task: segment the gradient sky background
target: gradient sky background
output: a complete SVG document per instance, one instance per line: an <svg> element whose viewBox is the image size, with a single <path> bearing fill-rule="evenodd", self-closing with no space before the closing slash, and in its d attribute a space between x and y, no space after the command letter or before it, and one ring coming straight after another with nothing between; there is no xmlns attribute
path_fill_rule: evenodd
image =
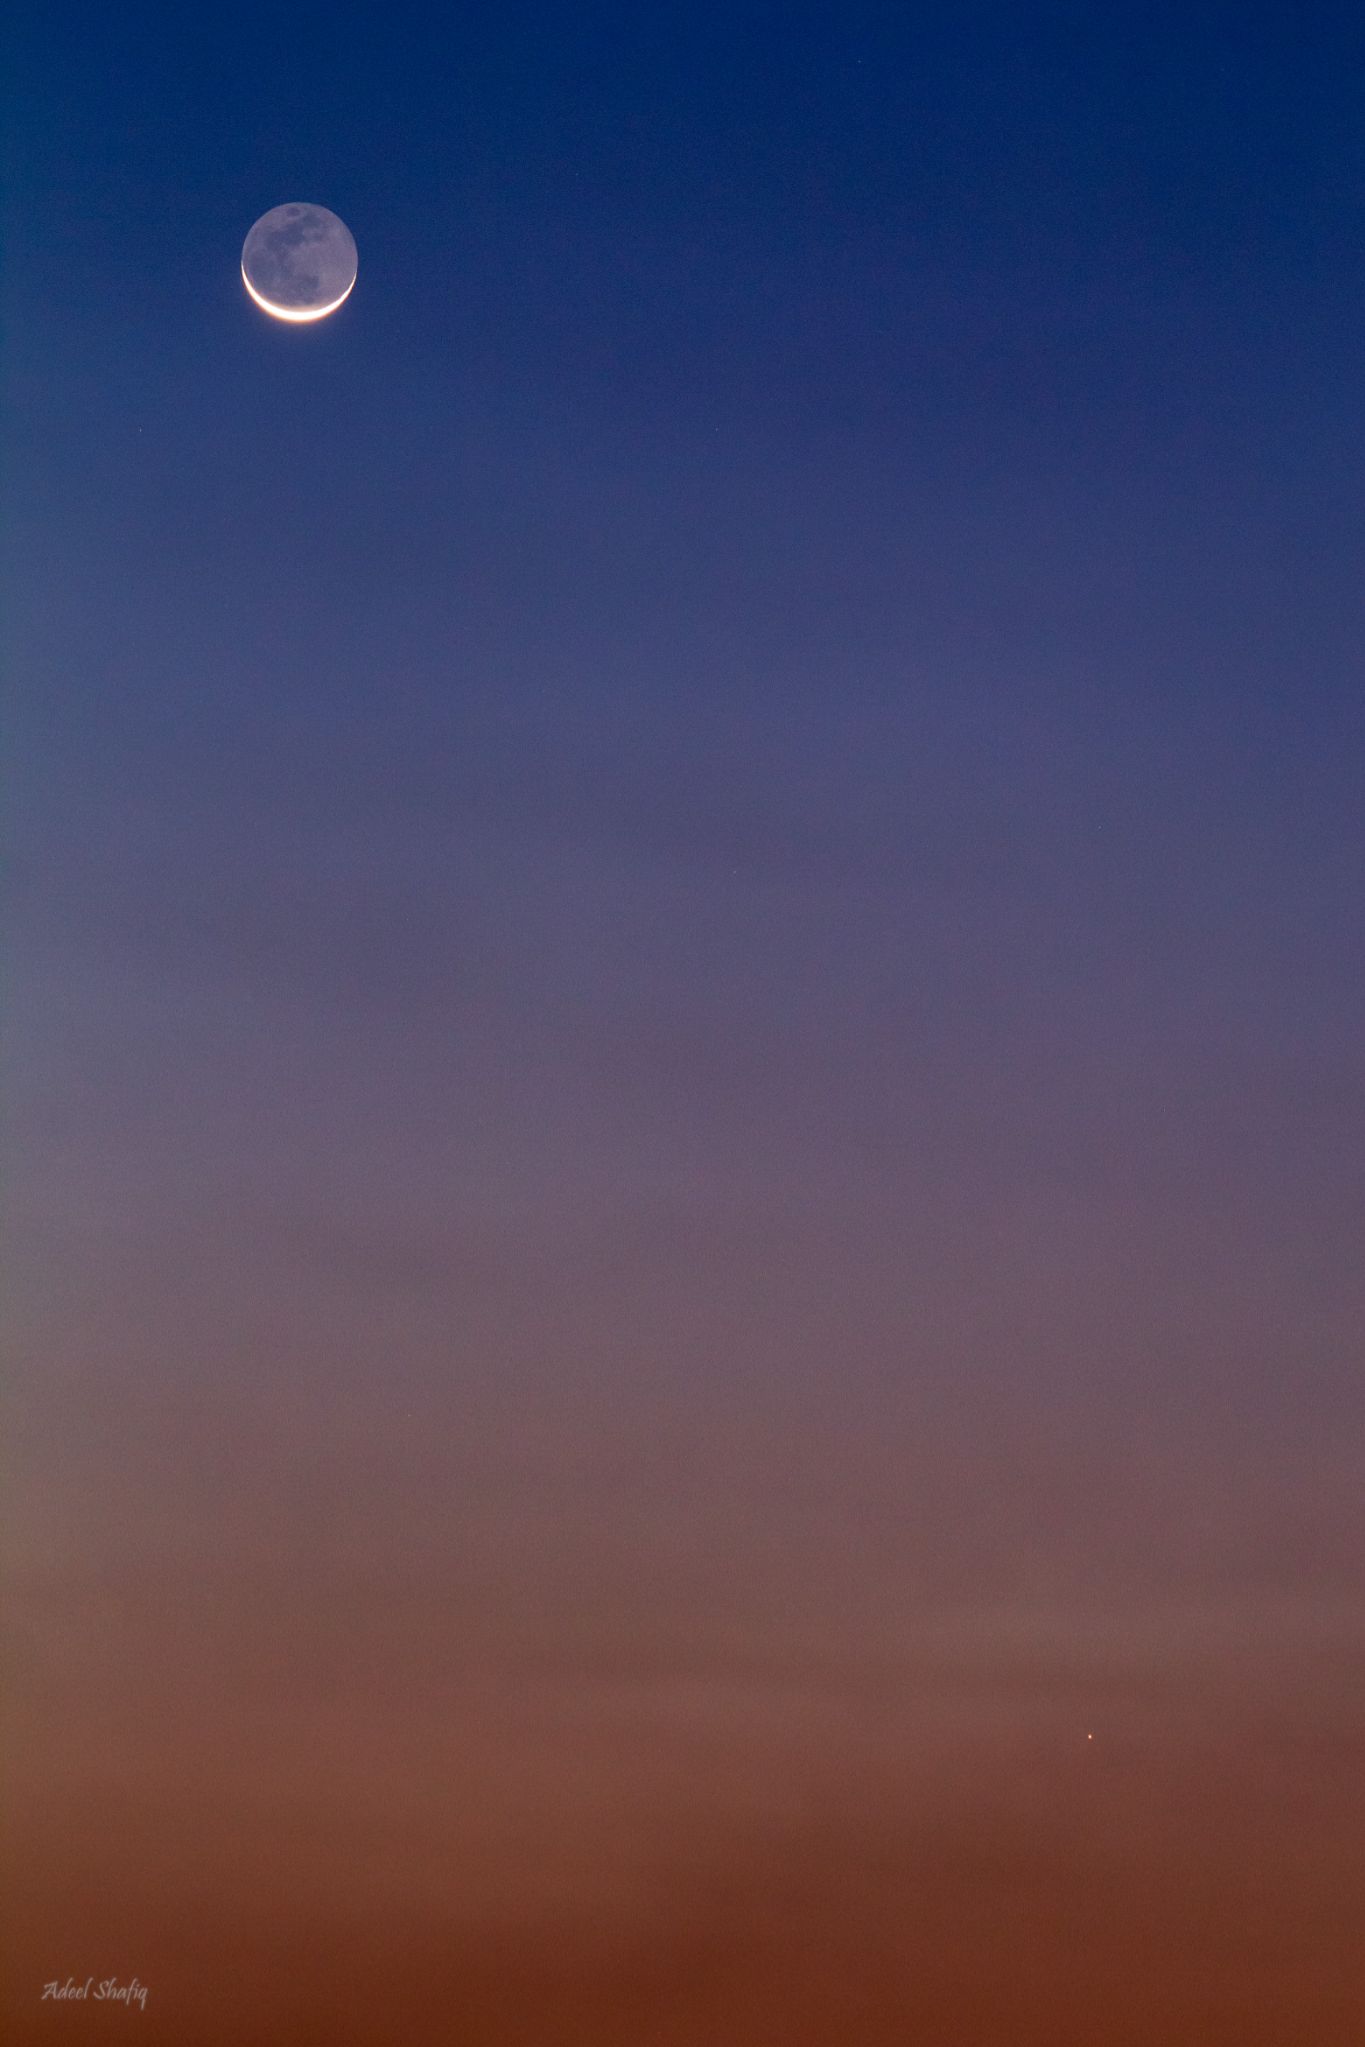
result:
<svg viewBox="0 0 1365 2047"><path fill-rule="evenodd" d="M12 2038L83 2043L125 2025L167 2047L458 2040L480 2047L1358 2047L1365 2034L1365 1279L1365 351L1365 24L1358 10L816 6L196 10L135 4L80 13L21 6L11 30L6 232L9 1206ZM246 300L237 257L254 218L291 198L339 211L361 252L354 298L318 329L280 328ZM143 1982L146 2014L40 2001L45 1981Z"/></svg>

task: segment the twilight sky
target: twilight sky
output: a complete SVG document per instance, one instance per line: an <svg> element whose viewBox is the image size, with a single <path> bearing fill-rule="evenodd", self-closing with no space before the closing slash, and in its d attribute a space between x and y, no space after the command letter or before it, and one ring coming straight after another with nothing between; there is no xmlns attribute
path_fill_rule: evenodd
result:
<svg viewBox="0 0 1365 2047"><path fill-rule="evenodd" d="M20 8L11 27L5 221L8 1151L9 2037L72 2043L128 2023L150 2047L364 2047L453 2039L494 2047L1349 2047L1365 2038L1365 701L1365 22L1354 10L818 6L192 10ZM339 212L360 248L353 298L315 329L271 324L241 289L240 242L259 213L298 198ZM145 2012L42 1997L46 1982L144 1984Z"/></svg>

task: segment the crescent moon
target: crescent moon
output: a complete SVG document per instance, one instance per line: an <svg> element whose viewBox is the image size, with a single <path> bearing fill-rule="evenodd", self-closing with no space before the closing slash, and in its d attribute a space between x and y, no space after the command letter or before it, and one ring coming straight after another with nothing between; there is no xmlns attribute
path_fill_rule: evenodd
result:
<svg viewBox="0 0 1365 2047"><path fill-rule="evenodd" d="M242 281L252 301L271 317L293 324L312 323L332 315L349 297L357 277L356 243L345 223L325 207L294 201L272 209L255 222L242 247L241 266Z"/></svg>
<svg viewBox="0 0 1365 2047"><path fill-rule="evenodd" d="M346 301L354 287L354 278L339 297L327 304L306 310L290 309L273 303L266 298L254 287L243 266L242 270L243 282L250 296L261 309L273 317L291 323L309 323L326 317L337 310Z"/></svg>

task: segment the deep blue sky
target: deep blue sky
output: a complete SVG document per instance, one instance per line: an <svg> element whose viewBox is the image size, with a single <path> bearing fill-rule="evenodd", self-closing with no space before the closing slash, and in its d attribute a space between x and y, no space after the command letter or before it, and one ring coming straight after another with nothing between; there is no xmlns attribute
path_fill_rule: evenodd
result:
<svg viewBox="0 0 1365 2047"><path fill-rule="evenodd" d="M608 8L21 12L10 26L4 301L11 1185L17 1551L31 1672L22 1794L35 1970L158 1969L165 2040L216 2040L195 1927L231 1923L272 2011L348 1901L374 1995L329 2019L328 2043L393 2036L399 1954L416 2038L454 2001L554 2041L712 2040L851 2038L781 1942L872 1988L859 2040L967 2037L978 2047L1356 2040L1341 1910L1360 1728L1361 1385L1365 788L1365 22L1348 9ZM294 198L334 208L360 247L354 296L316 330L273 326L242 292L240 243L260 212ZM1039 1900L1029 1973L999 1931L1022 1895ZM1096 1900L1083 1982L1062 1936L1077 1896ZM682 1978L715 1988L694 2022L668 1987L683 1912ZM1110 1776L1077 1778L1097 1714ZM806 1885L771 1904L769 1854Z"/></svg>

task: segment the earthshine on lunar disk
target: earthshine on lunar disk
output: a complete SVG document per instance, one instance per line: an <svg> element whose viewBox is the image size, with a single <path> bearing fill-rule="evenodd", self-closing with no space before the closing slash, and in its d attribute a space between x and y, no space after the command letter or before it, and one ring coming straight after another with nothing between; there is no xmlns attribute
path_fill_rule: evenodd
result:
<svg viewBox="0 0 1365 2047"><path fill-rule="evenodd" d="M305 203L287 203L269 210L252 227L243 246L241 265L244 284L253 301L272 317L293 323L317 321L336 311L351 293L357 274L357 244L342 221L324 207Z"/></svg>

